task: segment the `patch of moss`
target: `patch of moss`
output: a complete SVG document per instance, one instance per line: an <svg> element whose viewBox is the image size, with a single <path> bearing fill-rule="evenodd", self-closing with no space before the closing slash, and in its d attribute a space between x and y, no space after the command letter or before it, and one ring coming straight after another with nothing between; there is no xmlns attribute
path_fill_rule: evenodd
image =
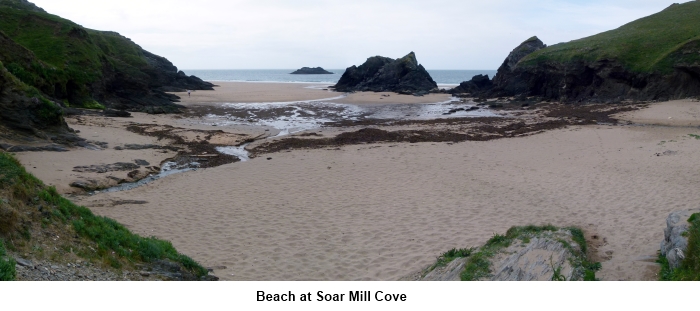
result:
<svg viewBox="0 0 700 311"><path fill-rule="evenodd" d="M94 100L87 100L89 101L84 101L81 106L83 108L89 109L93 109L104 110L105 108L105 106Z"/></svg>

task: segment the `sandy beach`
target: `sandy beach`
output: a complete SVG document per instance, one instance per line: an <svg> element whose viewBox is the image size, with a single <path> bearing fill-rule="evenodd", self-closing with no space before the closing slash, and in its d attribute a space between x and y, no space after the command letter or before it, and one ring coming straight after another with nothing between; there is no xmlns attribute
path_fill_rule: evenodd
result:
<svg viewBox="0 0 700 311"><path fill-rule="evenodd" d="M333 102L347 104L414 104L444 102L452 97L448 94L429 94L422 96L403 95L390 92L362 92L347 94L333 91L328 84L308 83L262 83L240 82L212 82L216 85L213 92L203 90L190 92L190 96L185 92L172 93L181 97L181 104L188 106L195 106L205 104L236 103L256 103L310 101L343 96L343 98L338 98Z"/></svg>
<svg viewBox="0 0 700 311"><path fill-rule="evenodd" d="M73 200L120 222L139 234L171 240L178 250L215 269L215 274L223 280L397 280L423 269L449 248L477 247L496 233L503 234L510 226L536 224L582 227L593 244L595 258L603 263L597 276L603 280L657 280L658 267L654 262L669 211L696 208L700 195L695 189L700 177L691 167L700 149L700 141L688 134L700 135L695 113L700 107L694 100L651 104L648 108L618 115L624 122L617 125L574 125L524 136L484 141L350 144L335 148L293 149L261 155L249 160L172 175L128 191L72 196ZM102 150L73 150L65 153L19 152L18 157L36 176L68 193L66 182L73 166L142 158L154 164L173 156L151 150L134 151L114 150L114 146L132 142L166 145L170 142L121 129L128 123L166 124L185 129L222 131L233 138L232 146L248 138L274 134L264 127L229 125L212 127L195 118L134 114L134 118L108 120L102 125L93 120L80 126L70 117L68 123L87 138L108 142L110 147ZM299 84L218 83L217 91L198 91L181 101L185 106L216 106L225 103L297 101L337 97L341 94ZM394 94L380 99L383 93L355 93L341 99L357 105L434 103L449 99L449 95L430 97L401 96ZM135 199L139 204L114 204ZM334 129L323 128L325 136Z"/></svg>

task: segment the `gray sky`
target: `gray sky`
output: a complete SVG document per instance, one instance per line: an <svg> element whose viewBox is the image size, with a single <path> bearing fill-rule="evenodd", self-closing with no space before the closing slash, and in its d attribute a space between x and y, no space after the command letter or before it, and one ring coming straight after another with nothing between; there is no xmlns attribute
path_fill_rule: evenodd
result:
<svg viewBox="0 0 700 311"><path fill-rule="evenodd" d="M69 19L88 28L115 31L131 39L148 51L166 57L181 69L285 69L306 66L330 68L344 68L362 63L368 57L376 55L398 58L414 50L420 63L429 69L496 69L511 50L530 36L536 35L547 45L573 40L615 28L631 21L658 12L672 4L675 0L552 0L536 1L504 0L480 1L345 0L341 1L301 0L290 1L272 0L130 0L108 1L82 0L30 0L50 13Z"/></svg>

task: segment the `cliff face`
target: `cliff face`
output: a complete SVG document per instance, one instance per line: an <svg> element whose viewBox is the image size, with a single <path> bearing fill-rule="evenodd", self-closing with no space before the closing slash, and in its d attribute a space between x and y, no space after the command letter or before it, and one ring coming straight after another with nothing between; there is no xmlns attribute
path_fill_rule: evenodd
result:
<svg viewBox="0 0 700 311"><path fill-rule="evenodd" d="M536 37L529 39L516 48L502 64L493 80L493 89L481 90L483 96L513 96L517 95L538 96L549 99L567 101L587 101L608 102L628 99L635 100L666 100L700 95L700 21L700 2L693 1L682 4L676 4L656 14L634 21L619 28L589 37L547 47Z"/></svg>
<svg viewBox="0 0 700 311"><path fill-rule="evenodd" d="M165 58L150 53L128 39L116 33L91 30L54 15L49 14L25 0L0 0L0 38L3 48L0 52L0 59L10 73L26 84L35 88L48 97L78 107L97 101L108 107L140 111L149 106L160 106L166 111L178 108L172 102L178 100L176 96L166 94L165 91L178 91L188 89L212 89L213 85L192 76L188 77Z"/></svg>
<svg viewBox="0 0 700 311"><path fill-rule="evenodd" d="M437 85L422 65L418 64L415 54L412 52L407 55L396 60L380 56L369 57L367 61L358 67L354 66L347 68L345 72L335 86L335 90L343 92L360 91L387 91L403 93L428 92L437 88Z"/></svg>

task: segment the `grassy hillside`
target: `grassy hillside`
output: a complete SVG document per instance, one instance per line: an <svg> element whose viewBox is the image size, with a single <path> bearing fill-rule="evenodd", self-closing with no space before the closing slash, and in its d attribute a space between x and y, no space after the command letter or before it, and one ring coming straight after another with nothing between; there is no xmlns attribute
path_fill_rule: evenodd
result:
<svg viewBox="0 0 700 311"><path fill-rule="evenodd" d="M59 195L53 187L47 187L38 179L25 171L21 164L8 153L0 152L0 278L10 279L14 277L14 263L8 264L2 257L6 256L6 250L22 254L29 254L36 259L50 260L59 262L67 258L78 256L92 262L115 268L130 268L139 263L147 263L165 259L178 263L187 271L199 278L208 274L207 270L190 258L177 252L170 242L157 239L140 237L112 219L96 216L87 208L76 205Z"/></svg>
<svg viewBox="0 0 700 311"><path fill-rule="evenodd" d="M674 64L698 64L700 60L700 54L695 52L700 45L700 1L693 1L686 3L673 5L666 9L656 14L631 22L616 29L585 38L565 43L556 44L531 54L521 60L518 66L529 67L545 62L556 62L585 61L590 62L607 59L618 61L629 70L635 72L648 73L652 72L667 73L672 72Z"/></svg>
<svg viewBox="0 0 700 311"><path fill-rule="evenodd" d="M89 108L96 105L96 99L109 107L134 111L144 111L147 106L167 107L166 111L177 111L176 106L171 103L179 97L163 93L167 91L190 89L213 89L212 84L195 77L187 76L165 58L149 53L129 39L114 32L87 29L69 20L50 14L23 0L0 0L0 58L9 72L25 83L36 88L49 98L74 106Z"/></svg>
<svg viewBox="0 0 700 311"><path fill-rule="evenodd" d="M140 47L129 40L114 33L89 30L68 20L46 13L19 9L7 5L16 1L2 0L0 4L0 29L7 37L31 52L33 58L20 60L12 58L16 53L5 52L0 55L7 69L25 83L36 87L46 94L59 99L65 99L79 104L93 99L91 85L103 79L106 71L120 71L145 78L149 77L138 69L148 65Z"/></svg>

